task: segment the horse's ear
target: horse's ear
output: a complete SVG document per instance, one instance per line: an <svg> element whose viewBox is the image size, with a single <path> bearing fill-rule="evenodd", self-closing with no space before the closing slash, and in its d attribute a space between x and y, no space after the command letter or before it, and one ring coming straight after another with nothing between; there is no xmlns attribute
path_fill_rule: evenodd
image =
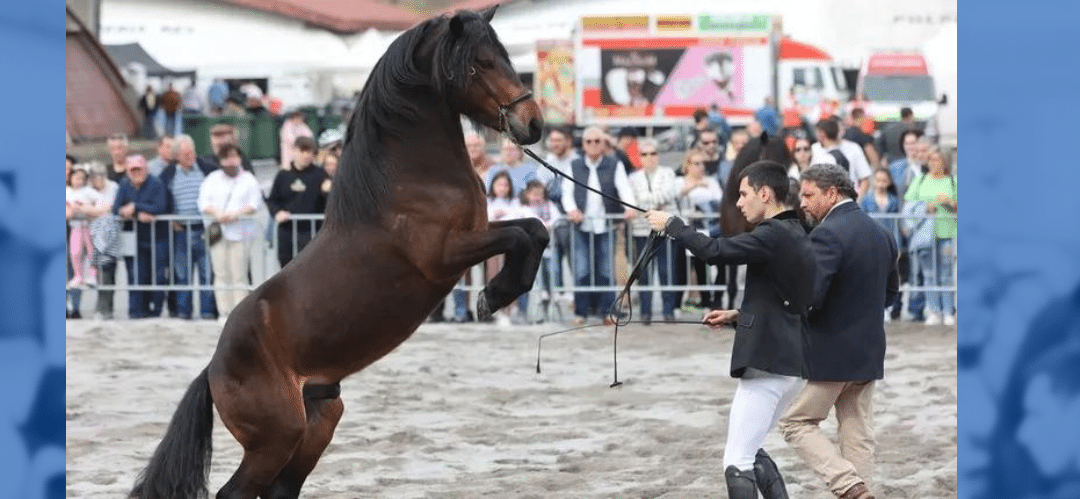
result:
<svg viewBox="0 0 1080 499"><path fill-rule="evenodd" d="M494 15L499 5L500 4L496 4L480 13L481 17L489 24L492 20Z"/></svg>
<svg viewBox="0 0 1080 499"><path fill-rule="evenodd" d="M451 34L454 38L461 36L464 28L464 24L461 18L460 14L456 14L450 19L449 26Z"/></svg>

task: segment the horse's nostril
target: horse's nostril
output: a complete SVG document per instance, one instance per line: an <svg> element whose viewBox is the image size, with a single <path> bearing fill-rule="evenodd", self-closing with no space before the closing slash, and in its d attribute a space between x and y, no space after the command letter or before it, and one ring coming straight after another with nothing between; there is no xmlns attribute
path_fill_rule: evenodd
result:
<svg viewBox="0 0 1080 499"><path fill-rule="evenodd" d="M534 135L538 134L542 132L542 126L540 121L538 118L534 118L530 121L529 126L530 130L530 134Z"/></svg>

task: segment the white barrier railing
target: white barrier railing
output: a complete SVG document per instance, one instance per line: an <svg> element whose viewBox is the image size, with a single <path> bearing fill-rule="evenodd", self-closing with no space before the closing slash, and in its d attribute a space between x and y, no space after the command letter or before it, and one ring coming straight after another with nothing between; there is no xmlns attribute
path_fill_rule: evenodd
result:
<svg viewBox="0 0 1080 499"><path fill-rule="evenodd" d="M150 226L149 241L143 240L141 254L135 237L126 236L125 256L110 264L128 269L125 258L131 258L132 280L113 284L98 283L93 287L100 291L207 292L215 291L213 283L209 250L190 243L185 238L201 238L205 223L201 217L161 215ZM602 234L578 233L590 243L585 268L592 279L579 284L574 277L574 266L578 261L581 243L574 245L574 230L566 219L551 229L552 240L545 257L545 266L537 276L534 293L546 293L549 298L559 294L579 292L618 292L624 287L625 278L638 257L633 244L632 224L620 215L605 217ZM653 261L648 284L634 283L633 292L663 292L667 291L720 293L726 301L727 285L715 285L718 268L708 265L704 283L695 282L694 261L685 250L671 240L666 240L670 272L667 282L658 282L656 268L659 262ZM247 216L254 224L248 251L250 283L226 289L253 290L279 269L276 253L280 224ZM497 270L492 261L474 267L455 288L457 297L463 292L473 295L484 287L487 277ZM953 253L951 283L914 285L918 279L913 275L901 288L901 292L955 292L955 238L947 240ZM324 217L320 214L312 215L292 214L286 225L293 233L294 256L300 250L296 235L308 227L317 232ZM897 223L906 218L940 219L940 216L906 217L902 215L872 213L873 218ZM938 276L938 244L931 244L928 260L934 265L931 275ZM200 281L192 263L205 258L207 282ZM607 262L604 274L612 278L607 284L598 280L597 260ZM187 262L188 278L179 277L176 273L178 257ZM692 222L716 217L682 216ZM597 250L606 252L607 259L595 254ZM597 239L602 239L600 247L594 247ZM98 268L98 276L107 270ZM80 286L84 290L92 286Z"/></svg>

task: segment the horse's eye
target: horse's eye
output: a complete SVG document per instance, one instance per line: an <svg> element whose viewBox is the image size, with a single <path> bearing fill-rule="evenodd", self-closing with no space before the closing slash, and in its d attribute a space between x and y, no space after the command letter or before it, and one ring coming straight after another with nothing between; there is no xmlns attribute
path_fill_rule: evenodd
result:
<svg viewBox="0 0 1080 499"><path fill-rule="evenodd" d="M481 59L478 63L479 66L485 69L491 69L495 67L495 61L490 59Z"/></svg>

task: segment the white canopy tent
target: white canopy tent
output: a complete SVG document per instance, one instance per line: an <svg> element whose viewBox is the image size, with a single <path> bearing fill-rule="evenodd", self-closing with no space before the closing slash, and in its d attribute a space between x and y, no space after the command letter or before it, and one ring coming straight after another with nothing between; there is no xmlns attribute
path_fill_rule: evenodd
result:
<svg viewBox="0 0 1080 499"><path fill-rule="evenodd" d="M227 8L221 4L197 0L110 0L103 3L101 40L107 44L140 43L146 51L165 66L194 69L199 75L198 87L206 88L214 78L269 78L272 93L288 106L324 102L336 96L348 96L362 85L371 68L397 34L373 29L350 35L341 35L291 19L240 8Z"/></svg>

